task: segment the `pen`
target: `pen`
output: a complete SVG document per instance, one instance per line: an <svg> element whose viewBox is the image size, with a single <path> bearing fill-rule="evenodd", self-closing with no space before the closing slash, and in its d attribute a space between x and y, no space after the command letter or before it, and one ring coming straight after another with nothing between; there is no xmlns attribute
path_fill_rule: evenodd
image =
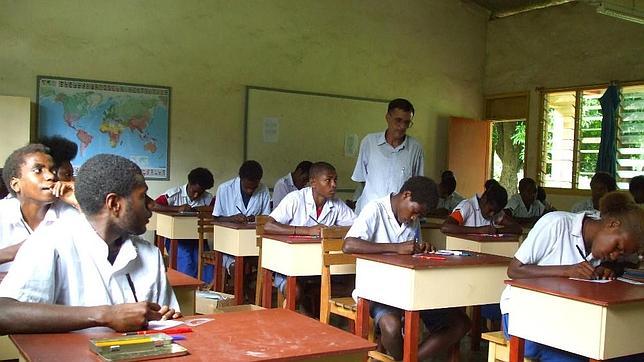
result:
<svg viewBox="0 0 644 362"><path fill-rule="evenodd" d="M428 255L422 254L415 254L411 257L413 257L430 260L445 261L447 260L447 258L443 256Z"/></svg>
<svg viewBox="0 0 644 362"><path fill-rule="evenodd" d="M583 260L583 261L587 261L586 257L579 246L580 245L575 245L579 253Z"/></svg>
<svg viewBox="0 0 644 362"><path fill-rule="evenodd" d="M244 212L241 210L239 206L236 206L237 210L244 216L246 216Z"/></svg>
<svg viewBox="0 0 644 362"><path fill-rule="evenodd" d="M172 334L187 333L192 332L192 329L188 327L178 327L174 328L169 328L162 330L149 330L123 333L123 335L144 335L155 334L159 333Z"/></svg>
<svg viewBox="0 0 644 362"><path fill-rule="evenodd" d="M323 225L310 215L308 215L310 219L314 221L317 225Z"/></svg>

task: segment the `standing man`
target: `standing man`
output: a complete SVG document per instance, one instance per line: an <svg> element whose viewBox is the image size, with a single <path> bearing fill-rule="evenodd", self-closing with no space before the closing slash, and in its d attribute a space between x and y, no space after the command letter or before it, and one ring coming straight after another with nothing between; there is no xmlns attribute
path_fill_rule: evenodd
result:
<svg viewBox="0 0 644 362"><path fill-rule="evenodd" d="M351 180L364 184L364 189L357 202L355 214L359 214L363 207L372 200L384 197L391 193L398 192L405 181L411 177L424 175L424 156L422 147L416 139L406 135L407 129L413 125L414 107L407 99L396 98L390 102L385 117L387 124L386 131L367 135L361 142L359 156Z"/></svg>

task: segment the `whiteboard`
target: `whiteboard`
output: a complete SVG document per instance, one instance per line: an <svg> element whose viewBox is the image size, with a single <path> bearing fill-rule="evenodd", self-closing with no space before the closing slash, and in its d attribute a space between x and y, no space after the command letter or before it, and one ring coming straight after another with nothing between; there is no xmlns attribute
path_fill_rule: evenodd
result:
<svg viewBox="0 0 644 362"><path fill-rule="evenodd" d="M338 192L352 192L357 184L350 179L354 168L361 139L369 133L380 132L386 129L385 115L389 101L359 97L247 86L246 91L245 134L244 160L257 160L262 165L264 172L262 182L272 188L278 179L294 169L301 160L330 162L336 169L338 174Z"/></svg>

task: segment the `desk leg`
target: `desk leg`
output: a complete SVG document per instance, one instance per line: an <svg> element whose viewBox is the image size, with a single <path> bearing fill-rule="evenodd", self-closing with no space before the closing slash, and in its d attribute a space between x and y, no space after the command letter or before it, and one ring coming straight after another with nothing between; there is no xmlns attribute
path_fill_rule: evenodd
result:
<svg viewBox="0 0 644 362"><path fill-rule="evenodd" d="M405 321L404 330L405 334L403 344L404 344L403 355L403 361L406 362L418 361L418 351L419 329L419 311L405 311Z"/></svg>
<svg viewBox="0 0 644 362"><path fill-rule="evenodd" d="M223 256L221 252L215 250L214 254L215 258L215 269L214 282L213 280L214 286L214 290L218 292L223 292L223 283L225 279L225 275L226 271L223 265Z"/></svg>
<svg viewBox="0 0 644 362"><path fill-rule="evenodd" d="M234 292L237 306L243 304L244 300L244 270L245 272L244 263L244 256L236 256L235 266L234 285Z"/></svg>
<svg viewBox="0 0 644 362"><path fill-rule="evenodd" d="M262 307L269 309L272 307L272 281L273 273L270 269L262 268L263 273L263 277L262 296Z"/></svg>
<svg viewBox="0 0 644 362"><path fill-rule="evenodd" d="M286 287L286 309L294 311L296 310L296 303L297 285L296 280L297 280L295 276L287 276Z"/></svg>
<svg viewBox="0 0 644 362"><path fill-rule="evenodd" d="M357 309L356 323L355 330L355 334L360 337L366 339L369 333L369 304L367 300L363 298L358 298Z"/></svg>
<svg viewBox="0 0 644 362"><path fill-rule="evenodd" d="M178 244L178 240L176 239L170 239L170 248L169 257L170 261L169 261L171 270L172 269L177 269L177 264Z"/></svg>
<svg viewBox="0 0 644 362"><path fill-rule="evenodd" d="M154 238L155 236L155 242L162 255L166 254L165 253L165 248L164 243L165 239L164 237L157 234L155 230Z"/></svg>
<svg viewBox="0 0 644 362"><path fill-rule="evenodd" d="M471 338L471 342L470 351L480 351L481 333L481 306L472 306L472 325L470 333Z"/></svg>
<svg viewBox="0 0 644 362"><path fill-rule="evenodd" d="M514 336L510 336L510 351L509 362L524 362L524 349L525 339Z"/></svg>

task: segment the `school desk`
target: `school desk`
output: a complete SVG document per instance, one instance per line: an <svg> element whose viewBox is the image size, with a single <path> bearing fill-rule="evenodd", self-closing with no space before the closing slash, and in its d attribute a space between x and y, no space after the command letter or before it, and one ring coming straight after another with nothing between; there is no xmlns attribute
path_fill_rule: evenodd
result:
<svg viewBox="0 0 644 362"><path fill-rule="evenodd" d="M635 354L644 353L644 287L615 280L604 284L560 278L511 279L505 282L512 287L512 304L522 306L511 311L509 325L511 361L523 360L523 346L526 339L584 356L592 360L601 360Z"/></svg>
<svg viewBox="0 0 644 362"><path fill-rule="evenodd" d="M259 255L259 251L256 240L256 223L245 223L223 222L213 221L214 229L213 247L217 260L217 269L215 272L215 291L223 291L223 279L224 273L221 253L229 254L235 257L234 293L237 305L241 305L244 301L244 271L245 257L255 257Z"/></svg>
<svg viewBox="0 0 644 362"><path fill-rule="evenodd" d="M166 274L169 282L174 292L183 315L194 315L195 313L196 290L204 283L197 279L172 269L168 269Z"/></svg>
<svg viewBox="0 0 644 362"><path fill-rule="evenodd" d="M156 216L156 223L157 245L162 252L164 249L163 237L170 240L170 250L168 251L169 259L169 267L173 269L177 269L177 250L179 240L192 239L198 239L197 224L198 217L196 212L153 212Z"/></svg>
<svg viewBox="0 0 644 362"><path fill-rule="evenodd" d="M518 249L521 239L521 235L509 234L492 235L478 234L454 234L448 233L446 236L446 249L453 250L466 250L495 255L504 256L512 258Z"/></svg>
<svg viewBox="0 0 644 362"><path fill-rule="evenodd" d="M418 349L419 311L430 309L472 306L497 303L504 288L503 282L506 278L506 271L511 259L500 256L472 252L473 256L448 256L443 260L431 260L407 255L385 254L356 254L356 291L358 295L358 315L356 325L356 334L366 338L369 325L368 319L369 309L367 301L373 301L396 307L405 310L404 361L416 361Z"/></svg>
<svg viewBox="0 0 644 362"><path fill-rule="evenodd" d="M440 231L443 224L443 222L427 221L421 223L421 233L423 241L431 243L435 248L440 249L446 249L446 235Z"/></svg>
<svg viewBox="0 0 644 362"><path fill-rule="evenodd" d="M296 235L280 235L264 234L262 240L262 267L264 274L264 280L262 302L262 307L271 308L272 276L274 272L280 273L286 276L286 309L295 310L296 306L296 278L303 276L320 276L323 264L322 259L322 253L321 238ZM355 274L355 265L335 265L331 267L331 274Z"/></svg>
<svg viewBox="0 0 644 362"><path fill-rule="evenodd" d="M213 314L198 317L214 318L210 322L194 327L193 332L184 334L186 339L176 342L188 349L190 354L170 360L181 362L200 361L216 361L220 362L233 361L357 361L366 360L368 351L375 349L375 344L334 327L323 324L318 321L284 309L266 310ZM9 337L19 349L22 360L56 360L69 362L97 360L96 356L88 349L88 338L117 336L116 333L81 333L13 335ZM185 317L188 321L194 317Z"/></svg>
<svg viewBox="0 0 644 362"><path fill-rule="evenodd" d="M3 335L4 336L0 336L0 360L5 360L16 359L19 357L18 352L7 336ZM0 272L0 282L3 280L7 273L8 272Z"/></svg>

